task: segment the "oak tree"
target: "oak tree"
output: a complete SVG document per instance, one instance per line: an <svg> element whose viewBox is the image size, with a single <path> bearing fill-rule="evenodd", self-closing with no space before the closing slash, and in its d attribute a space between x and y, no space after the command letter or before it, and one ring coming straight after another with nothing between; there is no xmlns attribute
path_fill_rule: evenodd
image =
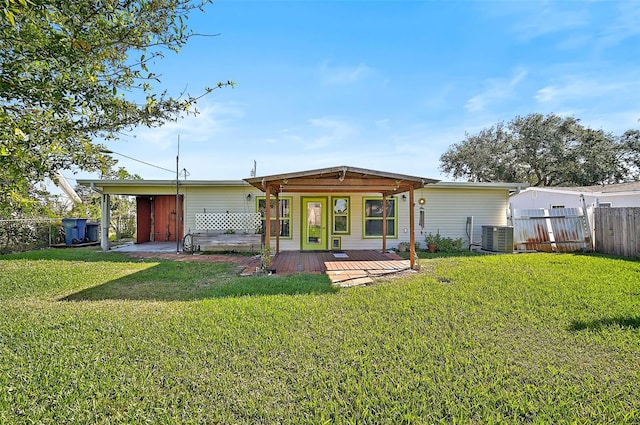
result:
<svg viewBox="0 0 640 425"><path fill-rule="evenodd" d="M473 135L467 134L464 140L451 146L440 158L440 170L455 177L480 182L521 182L536 186L584 186L618 182L633 178L632 165L640 157L638 148L640 144L632 131L625 133L626 137L617 137L602 130L595 130L582 126L577 118L554 115L531 114L526 116L519 116L507 123L498 123Z"/></svg>

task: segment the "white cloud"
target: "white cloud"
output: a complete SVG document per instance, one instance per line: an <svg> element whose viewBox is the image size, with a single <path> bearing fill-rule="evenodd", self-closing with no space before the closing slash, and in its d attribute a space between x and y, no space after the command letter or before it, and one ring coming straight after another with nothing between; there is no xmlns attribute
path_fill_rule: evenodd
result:
<svg viewBox="0 0 640 425"><path fill-rule="evenodd" d="M362 63L355 65L332 65L325 61L320 67L319 71L321 80L326 84L339 85L351 84L359 81L373 72L373 69Z"/></svg>
<svg viewBox="0 0 640 425"><path fill-rule="evenodd" d="M137 143L146 145L146 149L161 150L172 149L176 146L178 137L183 141L191 143L196 142L209 142L217 135L226 131L229 122L242 118L244 114L242 106L237 104L206 103L202 102L197 107L198 115L187 115L176 121L169 122L161 127L153 128L141 127L134 132Z"/></svg>
<svg viewBox="0 0 640 425"><path fill-rule="evenodd" d="M118 166L126 167L129 172L140 174L145 179L160 179L173 178L167 170L175 170L175 161L178 150L178 138L180 142L180 169L202 159L212 164L212 158L221 151L224 146L219 144L220 137L231 131L231 123L243 117L243 106L238 104L209 103L201 101L198 106L199 114L186 116L178 121L170 122L161 127L153 128L142 127L137 129L129 136L118 140L105 143L109 149L116 153L113 157L118 160ZM152 165L143 164L140 160ZM189 151L197 153L191 155ZM216 149L211 148L216 145ZM167 169L163 170L156 167Z"/></svg>
<svg viewBox="0 0 640 425"><path fill-rule="evenodd" d="M471 98L466 102L465 107L468 111L473 112L483 111L492 103L508 99L514 95L516 87L528 74L527 70L523 68L516 68L513 76L509 79L490 79L485 82L486 89L481 93Z"/></svg>
<svg viewBox="0 0 640 425"><path fill-rule="evenodd" d="M323 133L314 137L313 136L308 139L305 144L305 149L312 150L323 148L337 143L346 141L356 133L354 127L346 122L327 118L317 118L309 120L309 122L312 126L311 132L318 130Z"/></svg>
<svg viewBox="0 0 640 425"><path fill-rule="evenodd" d="M381 119L376 121L375 124L376 127L381 130L389 130L391 121L390 120L385 118L386 119Z"/></svg>
<svg viewBox="0 0 640 425"><path fill-rule="evenodd" d="M618 15L616 20L606 27L598 41L597 48L604 48L614 46L626 39L640 36L640 2L634 1L621 2L618 6Z"/></svg>
<svg viewBox="0 0 640 425"><path fill-rule="evenodd" d="M588 7L578 2L565 2L547 1L529 2L520 1L516 2L504 2L494 3L500 7L488 12L498 15L509 15L512 19L511 31L520 39L526 41L551 34L572 30L587 28L591 22Z"/></svg>
<svg viewBox="0 0 640 425"><path fill-rule="evenodd" d="M534 97L538 103L545 104L553 103L556 104L562 104L579 100L593 99L600 97L612 97L626 94L630 91L640 92L640 82L636 81L621 81L611 82L595 80L587 77L575 76L565 76L566 83L546 86L539 90Z"/></svg>

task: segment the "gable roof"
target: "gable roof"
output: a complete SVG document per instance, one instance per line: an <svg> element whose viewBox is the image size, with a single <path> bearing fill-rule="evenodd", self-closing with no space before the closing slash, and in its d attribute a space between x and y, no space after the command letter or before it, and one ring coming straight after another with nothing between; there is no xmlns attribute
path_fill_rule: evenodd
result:
<svg viewBox="0 0 640 425"><path fill-rule="evenodd" d="M405 192L412 188L417 189L439 181L434 179L346 166L333 167L243 179L248 183L262 191L269 189L271 193L294 192L378 192L387 195Z"/></svg>

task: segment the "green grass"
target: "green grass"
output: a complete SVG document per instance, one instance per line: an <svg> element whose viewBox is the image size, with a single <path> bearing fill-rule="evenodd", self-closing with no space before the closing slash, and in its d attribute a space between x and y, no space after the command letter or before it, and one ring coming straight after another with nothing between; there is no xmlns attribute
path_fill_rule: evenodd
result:
<svg viewBox="0 0 640 425"><path fill-rule="evenodd" d="M69 249L0 257L0 423L390 423L639 423L640 415L640 262L599 256L546 254L454 257L421 260L422 274L380 282L370 287L335 290L321 274L284 277L238 278L232 265L131 260L118 254Z"/></svg>

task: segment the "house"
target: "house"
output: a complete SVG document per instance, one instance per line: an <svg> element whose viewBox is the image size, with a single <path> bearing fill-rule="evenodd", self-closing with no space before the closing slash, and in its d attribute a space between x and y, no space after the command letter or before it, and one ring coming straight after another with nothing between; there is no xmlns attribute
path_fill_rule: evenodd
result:
<svg viewBox="0 0 640 425"><path fill-rule="evenodd" d="M512 209L543 209L566 208L621 207L640 207L640 182L629 182L627 183L579 187L530 187L512 194L510 201Z"/></svg>
<svg viewBox="0 0 640 425"><path fill-rule="evenodd" d="M201 181L141 180L78 180L79 184L90 187L102 194L102 249L109 250L108 233L110 195L128 195L137 197L137 243L162 240L179 242L186 233L213 231L246 232L263 232L270 235L269 245L272 250L362 250L395 248L400 242L409 242L412 253L415 242L423 245L427 233L439 233L444 237L462 238L469 244L478 243L482 225L506 226L509 194L523 184L442 182L433 179L346 166L334 167L238 180Z"/></svg>

